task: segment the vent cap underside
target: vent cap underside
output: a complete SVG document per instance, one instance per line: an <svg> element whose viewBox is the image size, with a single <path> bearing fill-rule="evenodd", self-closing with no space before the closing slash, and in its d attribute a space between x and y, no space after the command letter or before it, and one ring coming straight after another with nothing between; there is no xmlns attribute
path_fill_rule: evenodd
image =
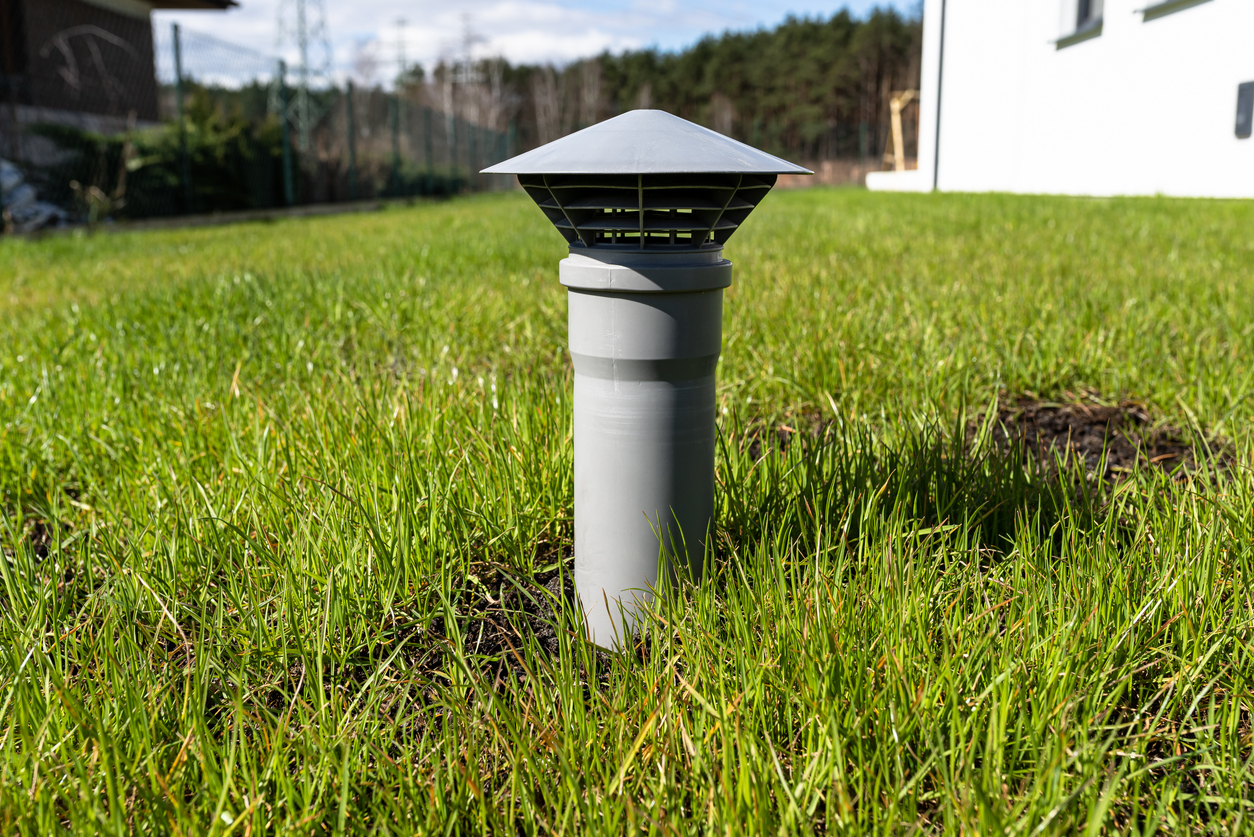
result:
<svg viewBox="0 0 1254 837"><path fill-rule="evenodd" d="M553 175L519 175L519 183L571 245L611 249L690 250L713 244L722 246L776 182L775 174L721 174Z"/></svg>

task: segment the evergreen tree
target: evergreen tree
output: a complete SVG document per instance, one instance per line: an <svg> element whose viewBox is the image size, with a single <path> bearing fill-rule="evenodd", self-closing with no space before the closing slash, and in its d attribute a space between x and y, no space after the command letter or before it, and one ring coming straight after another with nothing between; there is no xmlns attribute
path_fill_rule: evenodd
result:
<svg viewBox="0 0 1254 837"><path fill-rule="evenodd" d="M554 105L560 114L560 133L566 133L588 124L588 86L595 79L598 120L641 106L662 109L778 154L813 159L881 154L889 129L889 98L892 91L918 87L922 26L918 16L904 16L892 9L876 9L860 20L844 9L827 18L790 17L775 28L710 35L678 53L649 49L605 54L560 68L525 65L509 67L505 73L520 150L540 144L546 131L537 129L537 96L544 97L539 109L551 122Z"/></svg>

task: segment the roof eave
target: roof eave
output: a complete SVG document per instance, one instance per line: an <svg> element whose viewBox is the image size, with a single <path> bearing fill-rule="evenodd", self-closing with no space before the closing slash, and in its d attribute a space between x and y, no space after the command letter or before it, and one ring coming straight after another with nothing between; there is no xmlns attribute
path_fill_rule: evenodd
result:
<svg viewBox="0 0 1254 837"><path fill-rule="evenodd" d="M493 166L481 170L480 174L497 174L523 176L619 175L634 176L701 174L752 175L813 175L813 171L800 167L784 170L748 170L702 169L690 168L671 170L627 171L609 171L603 168L599 169L533 170L516 170Z"/></svg>
<svg viewBox="0 0 1254 837"><path fill-rule="evenodd" d="M239 6L237 0L146 0L147 4L154 10L213 10L224 11L229 8Z"/></svg>

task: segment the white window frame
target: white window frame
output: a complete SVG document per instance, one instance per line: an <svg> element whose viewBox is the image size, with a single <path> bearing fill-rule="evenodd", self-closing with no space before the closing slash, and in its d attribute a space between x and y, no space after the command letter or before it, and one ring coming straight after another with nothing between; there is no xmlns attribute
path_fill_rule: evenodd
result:
<svg viewBox="0 0 1254 837"><path fill-rule="evenodd" d="M1104 0L1062 0L1061 7L1060 36L1054 43L1058 50L1101 36L1103 25ZM1089 15L1083 20L1079 19L1081 12L1087 6Z"/></svg>

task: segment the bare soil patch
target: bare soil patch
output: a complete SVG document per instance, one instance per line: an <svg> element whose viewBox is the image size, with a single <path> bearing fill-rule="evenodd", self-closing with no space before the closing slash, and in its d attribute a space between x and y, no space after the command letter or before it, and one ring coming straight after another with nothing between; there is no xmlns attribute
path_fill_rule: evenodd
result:
<svg viewBox="0 0 1254 837"><path fill-rule="evenodd" d="M1086 471L1114 479L1125 477L1138 468L1158 468L1182 477L1197 470L1203 460L1222 469L1228 465L1229 455L1226 444L1221 440L1197 441L1179 428L1153 419L1146 404L1130 400L1106 404L1094 396L1089 395L1060 402L1051 402L1023 396L1013 399L1003 398L998 407L997 424L993 430L994 441L1001 446L1020 445L1046 470L1055 470L1059 459L1066 461L1082 461Z"/></svg>
<svg viewBox="0 0 1254 837"><path fill-rule="evenodd" d="M529 577L492 565L481 565L475 575L476 583L463 591L455 628L439 616L431 622L429 633L449 650L450 646L459 647L463 658L481 676L499 686L508 682L527 683L539 673L528 669L539 659L555 661L560 657L561 633L567 633L574 646L583 645L584 639L571 623L570 615L578 613L579 605L573 581L573 556L563 554L561 571L554 568ZM613 663L614 656L598 648L589 647L596 659L597 679L604 680ZM530 642L537 643L539 656L526 652Z"/></svg>

